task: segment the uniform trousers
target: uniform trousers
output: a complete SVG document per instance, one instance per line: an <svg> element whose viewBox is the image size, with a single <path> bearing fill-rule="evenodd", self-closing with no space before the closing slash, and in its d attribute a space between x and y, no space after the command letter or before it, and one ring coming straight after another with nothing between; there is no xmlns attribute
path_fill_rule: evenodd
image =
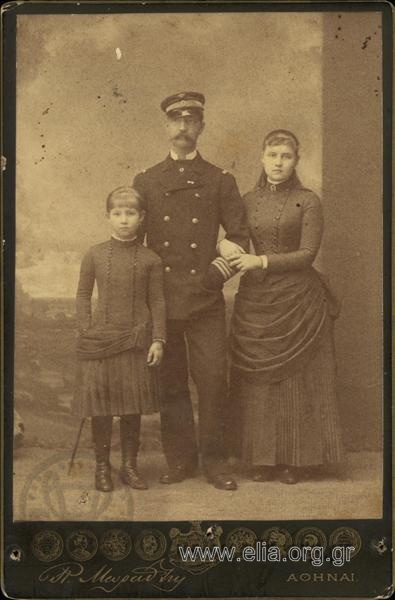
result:
<svg viewBox="0 0 395 600"><path fill-rule="evenodd" d="M211 313L204 313L195 318L187 320L169 320L167 326L167 342L162 367L163 397L161 409L161 426L163 450L170 468L180 466L193 472L198 464L198 450L201 454L203 470L207 476L225 472L223 438L225 402L227 398L227 352L225 314L222 309ZM197 388L198 398L199 435L197 445L194 423L194 419L188 380L189 372Z"/></svg>

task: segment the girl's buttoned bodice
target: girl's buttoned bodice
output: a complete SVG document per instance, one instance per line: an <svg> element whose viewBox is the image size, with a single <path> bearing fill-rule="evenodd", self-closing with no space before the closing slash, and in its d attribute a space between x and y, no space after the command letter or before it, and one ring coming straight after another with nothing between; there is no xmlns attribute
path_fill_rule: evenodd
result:
<svg viewBox="0 0 395 600"><path fill-rule="evenodd" d="M77 318L82 329L93 326L101 327L112 326L128 329L139 323L152 323L154 337L165 338L165 306L163 294L163 269L161 259L149 249L141 245L137 240L123 242L111 237L111 240L94 246L87 252L82 261L77 296ZM91 298L95 281L98 289L98 299L95 313L91 316Z"/></svg>

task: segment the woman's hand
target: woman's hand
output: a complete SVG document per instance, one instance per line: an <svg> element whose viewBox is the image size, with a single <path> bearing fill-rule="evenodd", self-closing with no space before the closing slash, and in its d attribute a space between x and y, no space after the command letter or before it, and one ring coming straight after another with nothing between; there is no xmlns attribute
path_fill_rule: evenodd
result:
<svg viewBox="0 0 395 600"><path fill-rule="evenodd" d="M220 254L224 259L229 261L230 259L245 253L244 249L237 244L226 239L223 239L218 243L217 248Z"/></svg>
<svg viewBox="0 0 395 600"><path fill-rule="evenodd" d="M148 366L159 366L163 358L163 353L164 351L163 346L163 342L159 341L154 341L151 345L148 352L147 359Z"/></svg>
<svg viewBox="0 0 395 600"><path fill-rule="evenodd" d="M230 258L229 263L232 267L237 268L239 272L244 273L251 270L258 269L263 269L262 257L250 254L240 254L238 257Z"/></svg>

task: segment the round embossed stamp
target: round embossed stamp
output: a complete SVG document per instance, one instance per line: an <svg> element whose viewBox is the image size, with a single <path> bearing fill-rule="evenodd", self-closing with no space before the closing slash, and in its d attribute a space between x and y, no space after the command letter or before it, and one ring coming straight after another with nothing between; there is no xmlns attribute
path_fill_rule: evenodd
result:
<svg viewBox="0 0 395 600"><path fill-rule="evenodd" d="M275 547L279 548L280 553L283 558L287 555L287 551L292 545L292 536L286 529L278 527L272 527L265 530L262 535L262 540L266 543L267 547Z"/></svg>
<svg viewBox="0 0 395 600"><path fill-rule="evenodd" d="M80 521L84 522L97 520L108 521L113 520L116 506L116 519L128 521L133 519L134 509L134 502L131 488L127 486L122 486L110 493L104 493L95 489L94 482L94 472L95 466L93 453L80 449L72 470L69 469L70 457L69 452L62 452L51 456L36 465L28 475L21 489L15 491L15 516L17 520L40 521Z"/></svg>
<svg viewBox="0 0 395 600"><path fill-rule="evenodd" d="M99 545L101 553L108 559L114 561L118 561L122 560L128 556L132 547L132 541L130 536L126 532L121 529L113 529L105 531L100 540L100 545Z"/></svg>
<svg viewBox="0 0 395 600"><path fill-rule="evenodd" d="M61 536L56 531L50 530L43 530L34 535L31 546L32 551L35 557L42 562L51 562L59 558L63 552L63 541Z"/></svg>
<svg viewBox="0 0 395 600"><path fill-rule="evenodd" d="M362 543L361 538L358 532L354 529L350 527L339 527L332 532L329 538L329 546L332 548L340 546L354 547L354 550L350 551L350 558L354 558L358 554L361 549Z"/></svg>
<svg viewBox="0 0 395 600"><path fill-rule="evenodd" d="M305 527L300 530L296 533L294 541L296 546L300 548L308 547L312 548L318 546L325 550L327 545L327 541L326 537L324 533L321 529L314 527Z"/></svg>
<svg viewBox="0 0 395 600"><path fill-rule="evenodd" d="M166 550L167 542L163 533L155 529L151 529L149 530L144 530L135 538L134 546L136 553L144 560L151 561L156 560L162 557Z"/></svg>
<svg viewBox="0 0 395 600"><path fill-rule="evenodd" d="M72 532L66 540L66 548L69 555L74 559L81 562L89 560L96 554L98 547L98 542L96 537L90 530L81 529Z"/></svg>
<svg viewBox="0 0 395 600"><path fill-rule="evenodd" d="M231 531L228 535L226 539L226 546L229 548L234 546L236 554L240 554L244 547L251 546L251 547L255 545L257 541L257 537L255 533L251 529L240 527Z"/></svg>

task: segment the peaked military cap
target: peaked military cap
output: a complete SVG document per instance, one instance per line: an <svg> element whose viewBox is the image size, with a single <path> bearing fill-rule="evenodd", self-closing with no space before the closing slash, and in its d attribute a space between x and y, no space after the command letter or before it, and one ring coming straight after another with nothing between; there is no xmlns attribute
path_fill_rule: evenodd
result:
<svg viewBox="0 0 395 600"><path fill-rule="evenodd" d="M183 116L188 114L192 114L196 112L202 113L204 109L205 99L204 95L198 92L182 92L165 98L161 103L161 109L168 115L179 113ZM176 113L172 112L176 110Z"/></svg>

